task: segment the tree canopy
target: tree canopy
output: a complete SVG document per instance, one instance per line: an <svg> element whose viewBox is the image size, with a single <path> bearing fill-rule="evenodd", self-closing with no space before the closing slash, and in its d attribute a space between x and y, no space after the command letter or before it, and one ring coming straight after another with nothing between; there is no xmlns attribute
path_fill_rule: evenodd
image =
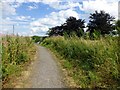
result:
<svg viewBox="0 0 120 90"><path fill-rule="evenodd" d="M89 33L90 37L95 35L97 36L101 36L99 35L105 36L107 34L111 34L115 28L115 24L114 26L113 22L115 18L110 15L110 14L103 11L98 12L98 11L93 12L95 13L90 14L89 21L88 25L87 25ZM74 33L79 37L81 37L85 32L84 33L85 24L85 20L79 19L75 19L77 18L70 16L72 17L67 18L65 23L64 23L59 26L57 26L50 28L48 32L46 33L50 36L59 36L57 35L63 36L64 34L65 33L70 36L73 32ZM116 25L119 26L120 26L120 21L117 21Z"/></svg>
<svg viewBox="0 0 120 90"><path fill-rule="evenodd" d="M120 38L120 20L117 20L116 24L116 28L119 35L119 40Z"/></svg>
<svg viewBox="0 0 120 90"><path fill-rule="evenodd" d="M41 37L39 36L32 36L32 38L36 44L37 43L40 41Z"/></svg>
<svg viewBox="0 0 120 90"><path fill-rule="evenodd" d="M90 18L89 22L87 26L88 26L88 31L90 31L90 35L93 35L91 34L95 32L93 31L96 31L100 33L100 34L104 36L106 34L111 34L109 33L113 31L113 23L110 22L114 21L114 17L110 16L110 14L103 12L105 11L101 11L99 12L95 11L95 13L89 15L91 16L88 18Z"/></svg>
<svg viewBox="0 0 120 90"><path fill-rule="evenodd" d="M83 28L85 28L85 24L84 26L85 21L81 19L78 19L78 20L74 17L70 17L68 18L67 18L66 22L60 26L56 26L49 29L48 34L50 36L55 36L59 35L63 36L65 32L66 33L69 35L74 32L75 34L76 32L76 35L80 37L80 35L81 37L84 31Z"/></svg>
<svg viewBox="0 0 120 90"><path fill-rule="evenodd" d="M116 23L116 27L120 27L120 20L117 20Z"/></svg>

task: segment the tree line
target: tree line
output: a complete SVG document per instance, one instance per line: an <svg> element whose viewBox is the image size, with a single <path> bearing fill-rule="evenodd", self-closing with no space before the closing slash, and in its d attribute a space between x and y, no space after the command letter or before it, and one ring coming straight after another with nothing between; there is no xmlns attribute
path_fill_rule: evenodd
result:
<svg viewBox="0 0 120 90"><path fill-rule="evenodd" d="M74 18L76 17L71 16L68 18L67 18L65 23L64 23L59 26L57 26L50 28L49 29L47 33L50 36L60 36L58 35L63 36L65 34L67 34L69 36L73 33L77 34L75 35L79 37L80 37L84 35L85 35L86 32L89 32L89 34L90 38L94 38L96 34L97 37L101 36L110 35L111 33L113 34L117 34L114 30L116 29L117 31L117 27L120 27L120 23L119 19L116 23L115 20L115 18L108 13L107 13L104 11L99 11L101 12L95 11L94 13L90 14L89 19L89 23L88 23L86 27L85 25L85 20L79 19ZM85 31L84 32L84 28L87 28L87 30Z"/></svg>

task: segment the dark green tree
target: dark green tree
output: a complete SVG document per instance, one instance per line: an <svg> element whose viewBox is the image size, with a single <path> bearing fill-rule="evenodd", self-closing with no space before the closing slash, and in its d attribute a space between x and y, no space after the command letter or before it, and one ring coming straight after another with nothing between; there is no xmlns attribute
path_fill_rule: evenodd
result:
<svg viewBox="0 0 120 90"><path fill-rule="evenodd" d="M75 34L79 37L82 36L84 32L83 28L85 28L85 24L84 26L85 21L81 19L78 19L78 20L74 17L71 17L67 18L66 22L60 26L56 26L49 29L48 34L50 36L55 36L59 35L63 36L64 34L65 33L69 35L69 36L73 33L77 33Z"/></svg>
<svg viewBox="0 0 120 90"><path fill-rule="evenodd" d="M105 11L101 11L99 12L95 11L95 13L91 14L90 15L89 19L90 18L88 25L87 24L88 30L86 30L90 32L90 36L92 36L94 32L95 31L99 32L101 35L105 36L105 34L110 34L110 32L112 32L114 30L113 27L114 26L112 22L114 21L114 17L110 16L110 14L103 12Z"/></svg>
<svg viewBox="0 0 120 90"><path fill-rule="evenodd" d="M115 27L120 37L120 20L117 20L115 24Z"/></svg>
<svg viewBox="0 0 120 90"><path fill-rule="evenodd" d="M36 43L40 42L41 38L40 36L32 36L32 40Z"/></svg>
<svg viewBox="0 0 120 90"><path fill-rule="evenodd" d="M46 33L50 36L56 36L61 35L62 37L63 33L62 26L56 26L48 29L50 30Z"/></svg>
<svg viewBox="0 0 120 90"><path fill-rule="evenodd" d="M115 26L120 28L120 20L117 20L115 24Z"/></svg>
<svg viewBox="0 0 120 90"><path fill-rule="evenodd" d="M66 29L64 29L64 33L65 32L69 35L74 32L74 34L75 32L78 37L82 36L84 32L83 28L85 28L85 24L84 26L85 21L81 19L78 19L78 20L74 17L69 17L66 21Z"/></svg>

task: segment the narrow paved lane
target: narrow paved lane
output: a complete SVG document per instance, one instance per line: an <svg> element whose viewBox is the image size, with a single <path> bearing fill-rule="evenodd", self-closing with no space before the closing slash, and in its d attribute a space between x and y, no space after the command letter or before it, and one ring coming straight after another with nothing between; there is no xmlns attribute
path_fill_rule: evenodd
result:
<svg viewBox="0 0 120 90"><path fill-rule="evenodd" d="M41 46L37 48L39 49L38 51L37 60L33 63L32 72L31 71L32 75L30 77L29 83L30 81L30 87L33 88L65 88L65 85L63 81L63 76L61 71L58 65L51 54L49 52L47 49Z"/></svg>

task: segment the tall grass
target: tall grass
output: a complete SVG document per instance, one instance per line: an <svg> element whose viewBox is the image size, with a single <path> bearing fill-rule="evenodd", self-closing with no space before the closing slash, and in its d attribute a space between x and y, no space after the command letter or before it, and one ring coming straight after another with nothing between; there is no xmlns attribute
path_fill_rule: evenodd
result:
<svg viewBox="0 0 120 90"><path fill-rule="evenodd" d="M13 35L15 36L5 35L7 36L2 37L2 79L4 82L7 78L8 79L9 76L14 74L18 72L23 64L31 60L33 56L35 53L35 47L30 37L17 36Z"/></svg>
<svg viewBox="0 0 120 90"><path fill-rule="evenodd" d="M106 37L108 38L102 38L99 40L87 40L80 38L75 37L67 39L66 39L63 37L52 37L45 39L42 43L42 45L44 45L54 50L66 60L63 64L64 68L66 68L69 72L70 70L69 75L73 77L78 86L79 87L86 88L93 87L91 88L98 87L115 87L120 86L120 61L118 57L118 50L119 48L117 42L118 42L116 38Z"/></svg>
<svg viewBox="0 0 120 90"><path fill-rule="evenodd" d="M1 60L2 56L1 53L2 55L2 42L1 44L2 40L1 35L0 37L0 89L2 89L2 64Z"/></svg>

